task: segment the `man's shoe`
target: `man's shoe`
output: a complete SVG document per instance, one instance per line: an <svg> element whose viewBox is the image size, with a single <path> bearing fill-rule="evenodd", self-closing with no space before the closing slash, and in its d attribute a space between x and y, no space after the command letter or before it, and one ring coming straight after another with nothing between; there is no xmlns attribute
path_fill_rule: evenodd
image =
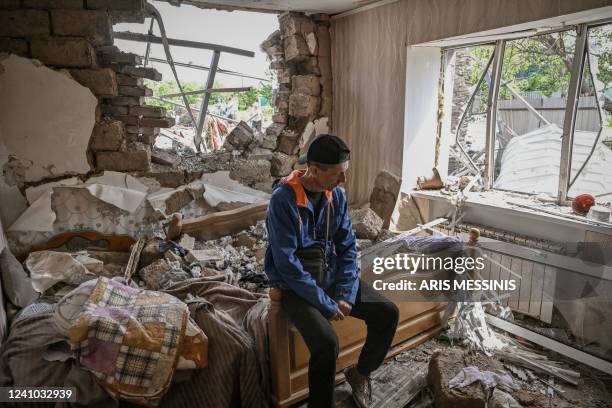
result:
<svg viewBox="0 0 612 408"><path fill-rule="evenodd" d="M354 367L345 370L344 374L352 390L352 396L356 404L360 408L369 408L372 403L372 391L371 380L369 376L364 376L357 371L356 367Z"/></svg>

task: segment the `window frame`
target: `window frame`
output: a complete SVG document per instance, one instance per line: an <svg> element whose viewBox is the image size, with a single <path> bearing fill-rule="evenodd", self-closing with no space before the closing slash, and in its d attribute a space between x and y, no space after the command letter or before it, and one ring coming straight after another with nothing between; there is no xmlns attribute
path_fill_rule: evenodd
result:
<svg viewBox="0 0 612 408"><path fill-rule="evenodd" d="M511 191L509 190L493 188L494 176L495 144L498 100L501 87L501 75L503 67L503 60L506 42L521 38L525 38L565 31L575 30L577 34L574 50L574 56L565 108L559 169L557 204L565 206L568 202L568 193L570 189L572 155L572 151L580 91L588 49L588 32L590 28L612 23L612 18L565 26L551 30L530 32L522 37L516 33L510 33L502 39L442 47L442 55L447 51L461 48L488 45L494 45L493 58L491 65L491 81L487 106L486 142L485 146L485 167L480 172L485 190ZM453 135L456 141L460 126L458 126ZM477 86L472 93L478 92L479 86ZM469 102L465 109L469 109Z"/></svg>

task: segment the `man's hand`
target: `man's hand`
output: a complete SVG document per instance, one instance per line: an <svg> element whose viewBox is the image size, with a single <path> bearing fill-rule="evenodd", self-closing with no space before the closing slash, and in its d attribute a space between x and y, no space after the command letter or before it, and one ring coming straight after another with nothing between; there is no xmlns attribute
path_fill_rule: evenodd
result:
<svg viewBox="0 0 612 408"><path fill-rule="evenodd" d="M338 307L341 312L342 312L343 316L349 316L352 309L352 305L347 302L343 300L339 300L338 303Z"/></svg>
<svg viewBox="0 0 612 408"><path fill-rule="evenodd" d="M331 321L343 320L345 316L341 310L342 309L338 308L335 314L328 319Z"/></svg>

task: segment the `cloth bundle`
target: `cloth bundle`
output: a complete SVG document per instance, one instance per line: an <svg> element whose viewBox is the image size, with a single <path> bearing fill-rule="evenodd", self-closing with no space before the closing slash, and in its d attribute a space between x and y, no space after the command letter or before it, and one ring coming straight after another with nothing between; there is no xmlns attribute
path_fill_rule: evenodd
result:
<svg viewBox="0 0 612 408"><path fill-rule="evenodd" d="M92 372L110 394L118 398L146 406L158 406L161 398L167 391L177 368L202 368L207 366L208 338L190 319L187 305L169 294L136 289L116 281L101 277L97 281L82 310L69 329L71 346L76 353L81 365Z"/></svg>

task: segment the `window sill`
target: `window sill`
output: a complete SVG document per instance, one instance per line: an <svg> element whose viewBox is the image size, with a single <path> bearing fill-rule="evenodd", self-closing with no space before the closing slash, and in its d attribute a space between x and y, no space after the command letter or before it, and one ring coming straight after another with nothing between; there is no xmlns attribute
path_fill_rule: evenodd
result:
<svg viewBox="0 0 612 408"><path fill-rule="evenodd" d="M484 192L473 192L468 195L463 206L477 211L481 209L495 212L501 217L505 216L535 221L539 223L550 223L558 225L603 233L608 235L612 234L612 224L592 221L584 218L584 220L567 218L563 215L573 215L570 207L563 207L553 203L544 203L537 200L532 196L509 192L492 190ZM453 206L450 195L441 194L439 190L416 190L409 193L416 198L429 200ZM558 212L560 215L554 215L549 212ZM522 206L528 206L533 208L526 208Z"/></svg>

